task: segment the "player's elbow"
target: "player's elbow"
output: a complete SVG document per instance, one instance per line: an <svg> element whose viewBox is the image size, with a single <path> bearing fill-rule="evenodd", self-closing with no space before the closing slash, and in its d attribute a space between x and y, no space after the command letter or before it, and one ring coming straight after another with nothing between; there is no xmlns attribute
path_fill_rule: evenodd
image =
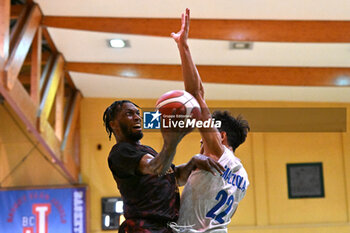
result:
<svg viewBox="0 0 350 233"><path fill-rule="evenodd" d="M157 169L157 173L155 174L161 175L165 175L169 169L170 168L163 165L161 166Z"/></svg>
<svg viewBox="0 0 350 233"><path fill-rule="evenodd" d="M150 156L151 155L146 155L140 160L139 170L142 174L159 175L163 174L166 169L165 167L160 160Z"/></svg>
<svg viewBox="0 0 350 233"><path fill-rule="evenodd" d="M149 169L153 175L163 175L167 172L168 168L161 163L155 162L156 163L151 163Z"/></svg>

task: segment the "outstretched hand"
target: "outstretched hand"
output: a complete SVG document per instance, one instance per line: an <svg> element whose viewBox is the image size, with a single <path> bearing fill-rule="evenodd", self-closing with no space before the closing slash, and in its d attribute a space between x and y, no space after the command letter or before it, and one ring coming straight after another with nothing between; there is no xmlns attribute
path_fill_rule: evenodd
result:
<svg viewBox="0 0 350 233"><path fill-rule="evenodd" d="M161 127L161 132L165 143L169 145L177 145L182 139L185 136L193 130L191 127L187 128L185 127L183 128L179 127L175 127L171 126L168 128ZM171 115L174 116L175 116L179 113L176 108L173 108L172 111ZM162 120L166 121L164 122L169 122L169 119L166 118ZM176 118L176 117L171 120L176 121L180 119ZM169 123L165 123L168 125L169 125Z"/></svg>
<svg viewBox="0 0 350 233"><path fill-rule="evenodd" d="M197 154L192 158L193 160L193 162L196 168L207 171L211 173L215 176L218 171L221 176L225 170L223 166L218 162L211 158L201 154Z"/></svg>
<svg viewBox="0 0 350 233"><path fill-rule="evenodd" d="M185 44L187 41L189 29L190 11L187 7L186 10L186 12L182 14L181 27L180 31L179 31L176 33L172 32L171 35L171 36L175 41L178 45Z"/></svg>

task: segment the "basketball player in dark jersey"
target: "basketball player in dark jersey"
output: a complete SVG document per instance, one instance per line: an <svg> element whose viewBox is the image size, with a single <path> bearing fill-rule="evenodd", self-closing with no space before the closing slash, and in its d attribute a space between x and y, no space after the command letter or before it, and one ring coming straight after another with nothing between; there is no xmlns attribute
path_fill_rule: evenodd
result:
<svg viewBox="0 0 350 233"><path fill-rule="evenodd" d="M115 136L117 142L111 150L108 159L109 167L120 191L124 204L124 215L126 219L120 227L119 232L141 232L168 233L172 232L168 226L168 222L176 222L179 210L179 196L178 185L184 185L192 170L199 168L215 174L215 171L223 172L223 167L214 160L202 155L196 155L186 164L175 166L172 163L176 150L178 144L188 131L162 131L164 143L161 151L158 153L150 147L141 144L140 140L143 136L141 125L141 116L137 105L127 100L116 101L106 109L103 118L106 129L110 139L112 134Z"/></svg>

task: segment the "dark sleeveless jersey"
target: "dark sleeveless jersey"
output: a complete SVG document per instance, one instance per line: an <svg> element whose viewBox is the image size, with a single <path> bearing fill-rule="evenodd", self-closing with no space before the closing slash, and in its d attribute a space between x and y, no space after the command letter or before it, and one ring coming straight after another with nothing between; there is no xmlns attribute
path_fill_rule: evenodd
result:
<svg viewBox="0 0 350 233"><path fill-rule="evenodd" d="M113 146L109 155L108 161L109 167L120 191L124 204L124 215L127 220L126 222L131 222L128 227L134 225L143 224L146 229L148 223L152 228L153 223L166 228L167 222L172 222L177 221L180 202L179 193L174 171L174 164L171 168L172 172L160 177L156 175L143 175L138 172L139 163L142 157L146 154L156 156L157 152L150 147L142 145L136 145L125 142L121 142ZM133 232L131 229L127 232ZM167 231L158 231L162 233Z"/></svg>

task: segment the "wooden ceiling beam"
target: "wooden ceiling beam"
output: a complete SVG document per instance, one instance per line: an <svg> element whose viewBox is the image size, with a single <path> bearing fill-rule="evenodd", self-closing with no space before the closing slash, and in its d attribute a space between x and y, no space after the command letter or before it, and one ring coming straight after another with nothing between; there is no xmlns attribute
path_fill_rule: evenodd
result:
<svg viewBox="0 0 350 233"><path fill-rule="evenodd" d="M63 161L70 172L77 178L79 173L80 167L80 148L79 143L80 145L79 115L82 96L80 92L76 91L72 97L72 101L66 106L69 106L69 114L67 114L67 124L65 128L64 137L61 146L61 150L63 151L64 155Z"/></svg>
<svg viewBox="0 0 350 233"><path fill-rule="evenodd" d="M42 72L39 85L40 92L42 93L45 85L47 84L48 79L50 75L51 70L54 64L54 61L56 56L52 54L51 54L48 59Z"/></svg>
<svg viewBox="0 0 350 233"><path fill-rule="evenodd" d="M249 66L215 66L199 65L197 66L203 82L212 83L237 84L258 85L274 85L297 86L350 86L350 68L298 67L271 67ZM69 71L122 77L178 81L182 81L182 73L180 65L137 64L92 63L67 62L65 69Z"/></svg>
<svg viewBox="0 0 350 233"><path fill-rule="evenodd" d="M68 85L74 90L75 90L77 89L73 81L71 76L68 71L65 71L65 79Z"/></svg>
<svg viewBox="0 0 350 233"><path fill-rule="evenodd" d="M9 18L10 12L10 1L8 0L4 0L0 2L0 86L5 84L4 83L4 70L6 62L8 58L9 53L10 35L10 22Z"/></svg>
<svg viewBox="0 0 350 233"><path fill-rule="evenodd" d="M80 110L80 105L82 98L82 96L80 92L78 91L76 91L73 99L71 100L73 101L70 105L69 113L67 121L67 125L65 129L64 136L61 146L61 150L64 151L67 145L68 141L71 141L73 135L78 123L79 118L78 118Z"/></svg>
<svg viewBox="0 0 350 233"><path fill-rule="evenodd" d="M47 29L47 28L44 27L42 32L44 37L48 44L53 54L54 52L54 54L58 53L57 47L55 45Z"/></svg>
<svg viewBox="0 0 350 233"><path fill-rule="evenodd" d="M54 103L59 84L60 84L60 79L63 78L63 74L64 60L62 56L63 55L58 54L55 59L55 61L49 75L49 79L46 85L39 109L37 114L40 118L40 121L45 120L47 120L49 116Z"/></svg>
<svg viewBox="0 0 350 233"><path fill-rule="evenodd" d="M49 52L42 52L41 55L41 65L45 65L46 64L48 60L51 55L51 53ZM23 66L31 66L32 62L32 58L31 56L27 56L23 64Z"/></svg>
<svg viewBox="0 0 350 233"><path fill-rule="evenodd" d="M322 21L300 20L233 20L211 19L191 19L191 27L190 38L241 41L289 42L350 42L350 21ZM54 16L44 16L42 23L44 26L51 27L81 30L116 33L155 36L170 37L170 32L177 32L180 28L180 19L152 18L122 18L100 17L76 17Z"/></svg>
<svg viewBox="0 0 350 233"><path fill-rule="evenodd" d="M59 83L56 96L55 99L55 133L58 139L61 141L63 140L64 119L64 78L62 77L59 81Z"/></svg>
<svg viewBox="0 0 350 233"><path fill-rule="evenodd" d="M5 68L6 76L7 87L12 89L14 82L17 78L22 66L29 51L30 47L40 23L42 16L41 9L35 4L31 6L27 17L17 37L10 38L15 40L14 46Z"/></svg>
<svg viewBox="0 0 350 233"><path fill-rule="evenodd" d="M23 5L23 6L20 10L15 24L11 30L10 41L10 51L12 51L16 41L17 41L20 34L23 29L25 23L28 18L28 15L30 11L31 7L28 5Z"/></svg>
<svg viewBox="0 0 350 233"><path fill-rule="evenodd" d="M44 27L43 30L43 35L49 46L53 54L57 54L58 52L57 47L56 47L54 42L47 29L47 28ZM65 78L70 87L74 89L74 90L77 89L74 83L71 78L70 74L67 71L65 74Z"/></svg>
<svg viewBox="0 0 350 233"><path fill-rule="evenodd" d="M69 182L76 183L78 179L77 173L75 171L74 178L62 160L64 152L60 150L63 131L64 90L64 83L62 78L64 73L64 59L62 55L58 55L55 64L52 57L48 59L46 68L43 72L44 77L49 76L48 82L41 82L40 86L45 88L40 107L38 110L39 86L39 81L42 59L41 60L42 51L41 34L40 25L42 13L39 7L31 0L27 0L27 5L17 9L18 17L17 23L10 36L9 30L10 14L10 0L0 1L0 93L22 121L30 133L34 135L36 139L51 157L53 162L61 168ZM56 105L57 114L55 120L56 126L54 130L49 121L49 117L56 93L57 100ZM32 98L27 91L22 82L29 84L36 97ZM29 65L23 67L26 57L31 61ZM45 27L45 38L47 41L49 36ZM37 122L40 122L40 126L41 130L38 131ZM33 41L32 52L29 54L30 47ZM58 54L54 46L53 54ZM12 44L12 48L10 45L10 39Z"/></svg>
<svg viewBox="0 0 350 233"><path fill-rule="evenodd" d="M10 12L10 18L13 19L17 19L19 16L24 7L24 5L18 4L16 5L11 5Z"/></svg>
<svg viewBox="0 0 350 233"><path fill-rule="evenodd" d="M30 94L32 99L35 104L39 105L40 101L40 83L41 69L42 57L41 59L42 51L41 47L42 43L42 33L41 27L39 27L36 33L32 44L31 59L31 75L30 90Z"/></svg>

